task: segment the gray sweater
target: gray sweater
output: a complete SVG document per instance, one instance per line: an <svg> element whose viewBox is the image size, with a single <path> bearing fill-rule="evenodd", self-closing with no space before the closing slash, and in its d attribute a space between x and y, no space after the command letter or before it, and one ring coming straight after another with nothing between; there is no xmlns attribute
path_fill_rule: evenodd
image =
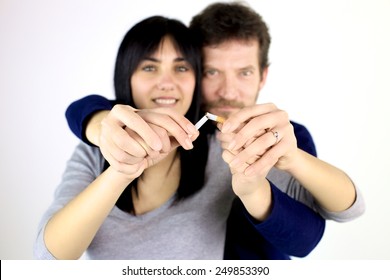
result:
<svg viewBox="0 0 390 280"><path fill-rule="evenodd" d="M231 176L229 168L221 158L222 149L213 135L210 140L208 160L206 170L204 187L197 193L181 202L175 202L175 196L168 200L164 205L146 214L135 216L124 212L115 206L100 228L86 252L86 257L92 259L223 259L226 224L234 194L231 188ZM104 164L104 159L99 149L80 143L76 148L68 163L61 182L55 192L54 200L43 216L39 226L37 238L34 247L34 256L38 259L55 259L46 247L44 240L44 229L50 218L99 176ZM287 173L273 168L269 174L268 179L284 192L307 205L327 219L343 222L351 220L361 215L365 206L359 190L357 190L357 198L353 206L345 211L336 213L329 212L319 207L308 192L293 178Z"/></svg>

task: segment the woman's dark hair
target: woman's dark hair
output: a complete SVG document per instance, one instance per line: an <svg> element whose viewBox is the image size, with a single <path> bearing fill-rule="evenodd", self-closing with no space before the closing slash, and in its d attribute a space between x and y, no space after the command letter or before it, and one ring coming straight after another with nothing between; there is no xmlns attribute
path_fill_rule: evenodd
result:
<svg viewBox="0 0 390 280"><path fill-rule="evenodd" d="M168 36L172 39L177 49L189 63L192 67L195 73L196 78L195 89L192 103L186 115L190 121L194 122L198 121L201 95L201 56L200 43L196 36L192 36L192 31L178 20L166 18L161 16L153 16L139 22L130 29L124 37L118 51L115 68L114 81L115 92L116 98L119 103L128 105L135 107L132 91L130 83L130 78L142 60L152 55L157 49L164 38Z"/></svg>
<svg viewBox="0 0 390 280"><path fill-rule="evenodd" d="M159 16L153 16L139 22L130 29L125 36L119 48L116 61L114 79L115 94L117 103L129 105L136 108L130 83L131 77L142 60L152 55L158 48L165 37L169 36L177 49L193 68L195 75L195 88L192 103L185 117L194 123L199 120L200 116L202 67L201 60L201 44L197 37L184 24L177 20ZM207 137L201 134L194 143L194 148L188 152L180 147L178 149L181 161L181 176L179 186L176 197L180 200L193 194L203 186L204 182L205 165L206 165L208 152ZM132 199L131 190L134 187L137 191L137 180L134 180L125 190L117 201L116 205L124 211L132 213L134 210ZM104 168L108 167L107 161Z"/></svg>

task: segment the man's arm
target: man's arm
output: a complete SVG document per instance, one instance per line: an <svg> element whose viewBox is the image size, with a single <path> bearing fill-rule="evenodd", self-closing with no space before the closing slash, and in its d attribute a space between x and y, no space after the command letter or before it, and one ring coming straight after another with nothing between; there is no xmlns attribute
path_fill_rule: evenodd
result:
<svg viewBox="0 0 390 280"><path fill-rule="evenodd" d="M298 148L293 126L290 121L287 113L279 109L274 104L260 104L252 106L248 106L233 114L226 120L221 129L222 133L219 138L224 149L224 160L228 163L237 184L232 186L239 197L244 197L243 201L249 212L256 209L256 204L264 199L259 196L260 192L266 195L268 187L264 180L272 167L288 172L306 188L323 209L333 212L342 212L351 207L356 200L356 190L350 178L339 169L309 154ZM258 208L253 214L262 215Z"/></svg>
<svg viewBox="0 0 390 280"><path fill-rule="evenodd" d="M95 130L95 134L92 133L91 139L88 139L86 133L86 129L90 120L93 125L90 129L93 130L99 129L95 125L100 125L99 120L104 119L104 114L108 114L108 113L112 108L115 103L102 96L98 95L89 95L85 97L75 101L70 104L67 109L65 115L69 126L72 132L81 140L88 144L93 144L97 145L96 140L91 140L97 138L98 134ZM100 111L106 112L98 115L94 114Z"/></svg>
<svg viewBox="0 0 390 280"><path fill-rule="evenodd" d="M325 228L325 220L318 214L305 205L290 197L276 187L271 182L272 204L269 215L264 221L260 222L253 219L246 209L241 200L237 199L234 203L228 219L225 249L225 259L288 259L292 256L301 257L307 256L317 245L322 238Z"/></svg>
<svg viewBox="0 0 390 280"><path fill-rule="evenodd" d="M361 192L358 187L354 186L355 194L355 199L352 204L348 209L341 211L328 211L327 209L319 207L317 209L320 213L325 219L334 220L340 222L347 222L352 220L360 216L364 213L365 209L365 204L363 196ZM295 122L291 122L293 126L295 136L296 136L298 148L300 149L303 156L310 158L305 164L310 164L311 160L317 157L317 153L315 145L312 137L310 133L307 128L302 125ZM326 162L316 159L312 167L314 168L316 164L323 164L326 166L323 168L330 168L330 172L332 172L333 166L329 166ZM340 170L336 169L335 173L342 172L341 177L345 179L348 176ZM310 176L316 176L311 171L306 169ZM329 185L330 181L328 177L323 180L325 182ZM301 166L301 168L296 172L303 172L305 166ZM297 179L301 176L296 173L291 175L298 176L294 178ZM304 178L303 181L298 181L302 184L304 184ZM348 183L353 183L350 179ZM319 176L316 180L319 180ZM334 192L338 192L335 189ZM310 192L308 188L306 189ZM324 174L319 175L323 176Z"/></svg>

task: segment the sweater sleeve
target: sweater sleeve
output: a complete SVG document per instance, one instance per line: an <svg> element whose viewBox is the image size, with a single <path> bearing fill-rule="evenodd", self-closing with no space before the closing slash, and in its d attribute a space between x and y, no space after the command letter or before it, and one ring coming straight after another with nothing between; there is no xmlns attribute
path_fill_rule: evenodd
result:
<svg viewBox="0 0 390 280"><path fill-rule="evenodd" d="M254 221L239 199L235 200L228 220L225 249L225 259L289 259L290 256L303 257L309 254L316 246L321 239L325 229L325 220L318 214L305 205L293 199L270 183L272 194L272 207L270 215L264 222Z"/></svg>
<svg viewBox="0 0 390 280"><path fill-rule="evenodd" d="M351 207L343 211L339 212L331 212L323 208L314 201L313 201L315 210L319 212L321 216L328 220L332 220L338 222L347 222L355 219L361 216L365 211L365 202L362 194L359 188L355 184L356 196L355 201ZM294 132L297 140L298 149L299 148L316 157L317 157L317 153L315 145L312 137L310 133L306 127L300 124L293 122L291 122L294 128Z"/></svg>
<svg viewBox="0 0 390 280"><path fill-rule="evenodd" d="M103 96L97 95L89 95L71 103L67 109L65 113L66 118L69 126L72 132L81 140L88 144L90 144L85 135L86 124L94 113L98 111L105 110L111 110L113 106L114 102L109 100Z"/></svg>
<svg viewBox="0 0 390 280"><path fill-rule="evenodd" d="M35 259L55 259L46 246L44 239L44 231L47 224L51 217L60 210L81 192L94 180L99 176L104 164L104 160L98 148L89 146L81 142L76 148L73 154L67 163L66 168L60 183L56 189L52 203L44 213L39 223L36 238L33 247L33 254Z"/></svg>
<svg viewBox="0 0 390 280"><path fill-rule="evenodd" d="M309 254L316 246L321 239L325 229L325 220L313 211L303 204L291 198L282 192L271 183L272 194L273 198L273 208L270 217L262 223L254 223L254 221L250 219L250 220L257 231L261 233L264 238L288 254L294 256L303 257ZM249 220L250 215L245 210L245 214Z"/></svg>

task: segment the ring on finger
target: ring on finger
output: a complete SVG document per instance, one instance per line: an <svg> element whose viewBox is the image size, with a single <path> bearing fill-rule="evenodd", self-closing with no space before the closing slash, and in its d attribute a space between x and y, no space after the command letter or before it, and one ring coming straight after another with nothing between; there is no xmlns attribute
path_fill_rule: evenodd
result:
<svg viewBox="0 0 390 280"><path fill-rule="evenodd" d="M279 133L276 131L271 130L273 129L269 129L268 132L271 132L275 138L275 142L274 145L276 145L278 143L280 139L279 140L280 136Z"/></svg>

